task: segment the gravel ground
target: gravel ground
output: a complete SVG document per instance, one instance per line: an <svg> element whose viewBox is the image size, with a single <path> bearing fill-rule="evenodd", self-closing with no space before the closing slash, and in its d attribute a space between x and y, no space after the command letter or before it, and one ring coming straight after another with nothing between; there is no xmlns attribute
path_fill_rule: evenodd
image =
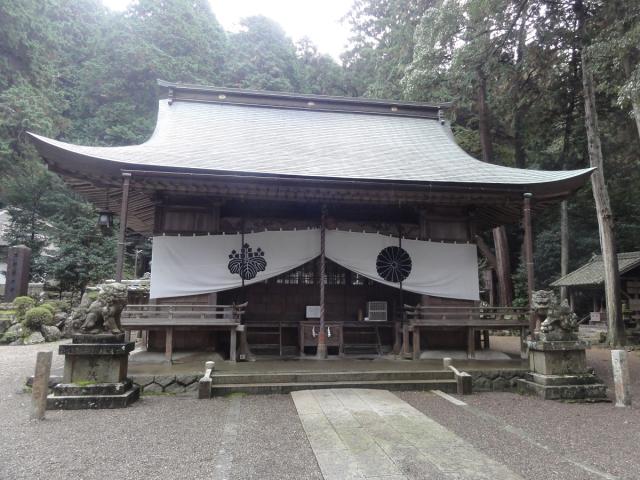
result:
<svg viewBox="0 0 640 480"><path fill-rule="evenodd" d="M47 411L45 422L28 421L30 396L21 393L25 377L33 373L37 351L58 350L55 344L0 348L0 468L0 479L60 479L75 478L84 480L109 478L148 479L274 479L322 479L321 475L290 396L278 395L219 398L211 401L199 401L191 396L147 396L127 409L88 411ZM238 422L230 428L230 412L234 412ZM54 367L60 368L63 360L55 355Z"/></svg>
<svg viewBox="0 0 640 480"><path fill-rule="evenodd" d="M0 479L97 479L110 478L259 479L322 479L321 475L289 395L234 396L201 402L190 396L146 396L132 407L122 410L78 411L48 411L46 422L28 421L29 396L22 393L24 378L33 372L36 352L48 349L57 350L57 344L0 348L0 444L2 448ZM640 443L640 408L619 409L610 404L583 405L548 402L507 393L485 393L463 398L469 406L458 407L437 396L416 392L402 392L400 397L527 479L587 480L607 478L640 479L640 458L636 451ZM595 349L589 352L589 362L603 379L610 383L609 351ZM632 351L631 362L634 398L640 403L640 356ZM517 339L503 338L494 340L493 346L517 349ZM63 360L55 355L54 368L59 370Z"/></svg>
<svg viewBox="0 0 640 480"><path fill-rule="evenodd" d="M479 449L528 479L586 480L607 478L640 479L640 456L637 449L640 444L640 356L638 350L628 353L630 366L634 404L631 408L617 408L611 403L587 404L569 404L542 400L510 393L481 393L459 398L468 403L468 407L457 407L440 398L431 399L417 392L403 392L398 395L424 413L467 440ZM594 348L588 351L588 363L609 388L609 398L614 398L609 350ZM496 337L491 340L493 347L516 354L518 347L515 337Z"/></svg>

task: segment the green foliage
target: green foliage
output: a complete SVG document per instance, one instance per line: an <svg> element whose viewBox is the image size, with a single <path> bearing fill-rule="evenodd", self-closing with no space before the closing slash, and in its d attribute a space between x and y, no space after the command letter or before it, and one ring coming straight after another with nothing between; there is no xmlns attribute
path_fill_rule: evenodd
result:
<svg viewBox="0 0 640 480"><path fill-rule="evenodd" d="M19 296L14 299L12 303L15 308L16 314L15 312L16 318L20 323L23 319L24 320L26 312L31 308L35 307L36 303L34 299L28 296Z"/></svg>
<svg viewBox="0 0 640 480"><path fill-rule="evenodd" d="M229 35L229 59L227 65L226 83L232 87L280 91L299 91L301 80L296 60L296 50L294 45L277 23L263 16L248 17L241 21L242 31Z"/></svg>
<svg viewBox="0 0 640 480"><path fill-rule="evenodd" d="M56 306L51 303L42 303L44 304L40 305L41 308L45 308L50 311L50 312L54 316L57 311L57 310Z"/></svg>
<svg viewBox="0 0 640 480"><path fill-rule="evenodd" d="M26 313L24 317L23 324L27 329L34 331L39 330L41 326L46 325L51 325L53 322L53 315L51 311L47 308L41 306L37 307L34 307L26 311Z"/></svg>
<svg viewBox="0 0 640 480"><path fill-rule="evenodd" d="M59 281L61 291L82 291L90 283L100 283L113 275L115 260L115 237L103 234L96 222L97 214L94 208L84 203L74 202L68 205L66 209L58 212L54 218L55 228L51 228L51 240L58 247L47 256L44 262L46 270L51 276Z"/></svg>

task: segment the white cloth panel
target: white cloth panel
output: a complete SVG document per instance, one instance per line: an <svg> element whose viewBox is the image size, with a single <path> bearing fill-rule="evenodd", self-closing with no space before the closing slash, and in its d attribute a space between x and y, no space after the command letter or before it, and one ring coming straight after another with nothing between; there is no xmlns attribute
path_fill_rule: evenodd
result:
<svg viewBox="0 0 640 480"><path fill-rule="evenodd" d="M211 293L236 288L242 285L242 279L238 273L231 273L229 269L230 256L234 250L239 253L242 246L241 234L186 237L168 236L156 236L153 240L150 298L174 297ZM245 285L259 282L286 272L311 260L320 254L320 235L318 229L290 231L273 231L245 234L244 240L253 250L254 255L259 247L264 255L258 255L266 261L266 265L257 264L257 274L252 278L245 281Z"/></svg>
<svg viewBox="0 0 640 480"><path fill-rule="evenodd" d="M403 289L416 293L454 299L479 300L479 283L476 244L454 244L402 239L402 248L411 256L411 272L402 283ZM326 257L348 269L375 281L392 286L399 287L399 283L386 282L377 272L376 263L379 254L385 247L398 247L398 238L376 234L331 230L326 232Z"/></svg>

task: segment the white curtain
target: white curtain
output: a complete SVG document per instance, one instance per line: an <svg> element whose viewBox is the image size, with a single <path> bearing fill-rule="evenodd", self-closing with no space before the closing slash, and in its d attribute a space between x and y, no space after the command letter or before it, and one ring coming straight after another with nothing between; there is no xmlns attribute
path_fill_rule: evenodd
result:
<svg viewBox="0 0 640 480"><path fill-rule="evenodd" d="M449 298L471 300L479 300L479 286L476 244L455 244L403 239L401 247L405 252L398 251L399 242L398 238L377 234L349 232L334 230L326 231L326 257L352 271L378 282L395 287L401 286L397 280L402 279L402 286L405 290L421 294ZM380 273L394 281L385 280Z"/></svg>
<svg viewBox="0 0 640 480"><path fill-rule="evenodd" d="M244 243L249 246L243 250L241 234L187 237L163 236L154 237L153 242L150 298L175 297L210 293L233 289L245 285L262 281L289 271L317 257L320 253L320 233L318 229L292 231L274 231L244 234ZM447 298L479 300L477 256L475 245L428 242L402 239L402 252L397 238L378 234L358 233L330 230L326 234L326 257L352 271L378 282L398 288L402 279L402 287L410 292Z"/></svg>
<svg viewBox="0 0 640 480"><path fill-rule="evenodd" d="M263 281L291 270L317 257L320 253L320 235L318 229L290 231L273 231L244 234L244 241L249 249L242 249L242 235L218 235L189 237L163 236L154 237L153 241L150 298L174 297L210 293L236 288L242 285L242 275L245 279L245 285Z"/></svg>

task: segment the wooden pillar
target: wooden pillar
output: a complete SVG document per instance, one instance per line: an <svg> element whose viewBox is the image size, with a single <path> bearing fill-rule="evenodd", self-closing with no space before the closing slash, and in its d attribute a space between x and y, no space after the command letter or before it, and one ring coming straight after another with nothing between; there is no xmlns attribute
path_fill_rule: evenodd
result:
<svg viewBox="0 0 640 480"><path fill-rule="evenodd" d="M414 324L413 329L413 360L420 360L421 350L420 331L420 327Z"/></svg>
<svg viewBox="0 0 640 480"><path fill-rule="evenodd" d="M236 363L237 353L237 349L236 345L237 341L237 336L236 327L234 327L229 329L230 337L230 356L229 361L233 363Z"/></svg>
<svg viewBox="0 0 640 480"><path fill-rule="evenodd" d="M467 355L469 359L474 359L475 357L475 329L472 327L468 327L467 332Z"/></svg>
<svg viewBox="0 0 640 480"><path fill-rule="evenodd" d="M325 287L326 265L325 250L326 224L327 210L326 205L323 205L321 212L321 239L320 270L320 310L319 329L317 351L317 357L324 360L327 356L327 351L325 327Z"/></svg>
<svg viewBox="0 0 640 480"><path fill-rule="evenodd" d="M535 287L534 282L533 244L533 238L531 218L531 193L525 193L524 196L523 221L524 225L524 243L525 263L527 275L527 286L529 305L531 309L532 303L532 294ZM532 334L536 327L536 318L531 310L530 319L530 330Z"/></svg>
<svg viewBox="0 0 640 480"><path fill-rule="evenodd" d="M120 219L119 235L118 237L117 250L116 271L115 278L116 282L122 281L123 277L125 246L125 240L127 224L129 192L131 175L130 173L123 173L122 199Z"/></svg>
<svg viewBox="0 0 640 480"><path fill-rule="evenodd" d="M172 362L173 342L173 328L174 327L170 326L166 328L165 349L165 359L170 363Z"/></svg>

